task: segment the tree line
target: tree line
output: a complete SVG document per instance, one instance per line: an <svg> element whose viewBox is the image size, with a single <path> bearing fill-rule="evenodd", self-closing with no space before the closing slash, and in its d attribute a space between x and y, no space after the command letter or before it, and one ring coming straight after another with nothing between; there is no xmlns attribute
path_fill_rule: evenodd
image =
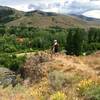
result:
<svg viewBox="0 0 100 100"><path fill-rule="evenodd" d="M31 27L27 27L21 26L20 27L14 26L10 27L4 26L0 26L0 52L4 52L8 53L19 52L27 51L42 50L49 49L53 43L53 40L56 39L57 39L60 45L60 50L65 49L67 54L74 55L80 55L84 53L89 54L97 50L100 50L100 29L98 28L91 28L87 30L86 30L82 28L70 28L66 29L55 26L56 27L51 27L47 29L43 29Z"/></svg>

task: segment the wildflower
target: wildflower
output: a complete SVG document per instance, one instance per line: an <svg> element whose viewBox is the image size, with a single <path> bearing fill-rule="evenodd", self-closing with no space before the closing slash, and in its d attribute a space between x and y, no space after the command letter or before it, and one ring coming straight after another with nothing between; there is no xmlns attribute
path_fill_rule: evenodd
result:
<svg viewBox="0 0 100 100"><path fill-rule="evenodd" d="M82 94L91 87L94 86L95 86L96 83L92 80L90 79L85 79L81 81L80 81L78 85L77 84L77 89L76 90L81 94Z"/></svg>
<svg viewBox="0 0 100 100"><path fill-rule="evenodd" d="M65 94L61 92L57 91L59 92L54 93L56 94L51 95L50 100L66 100L67 98Z"/></svg>

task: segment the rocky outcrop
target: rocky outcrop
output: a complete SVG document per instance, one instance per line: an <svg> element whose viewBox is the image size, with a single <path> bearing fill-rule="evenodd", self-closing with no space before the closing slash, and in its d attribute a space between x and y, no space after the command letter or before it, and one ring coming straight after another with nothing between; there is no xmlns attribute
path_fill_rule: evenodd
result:
<svg viewBox="0 0 100 100"><path fill-rule="evenodd" d="M2 67L0 67L0 85L4 86L2 87L4 88L10 85L14 86L12 87L17 86L15 85L19 82L18 81L17 77L14 72L6 68Z"/></svg>

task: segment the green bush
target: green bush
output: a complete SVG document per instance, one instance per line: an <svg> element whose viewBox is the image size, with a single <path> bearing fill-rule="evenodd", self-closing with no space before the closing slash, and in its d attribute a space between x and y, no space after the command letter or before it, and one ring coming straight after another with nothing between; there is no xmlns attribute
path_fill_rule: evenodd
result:
<svg viewBox="0 0 100 100"><path fill-rule="evenodd" d="M4 52L10 53L15 52L18 50L13 46L9 45L4 47Z"/></svg>
<svg viewBox="0 0 100 100"><path fill-rule="evenodd" d="M54 72L50 72L49 75L50 85L54 88L52 89L58 90L62 89L64 87L69 86L67 85L71 84L72 80L72 76L71 78L68 74L68 77L65 73L58 71L52 71Z"/></svg>
<svg viewBox="0 0 100 100"><path fill-rule="evenodd" d="M16 55L14 54L10 55L12 54L1 54L0 57L0 65L1 65L14 71L16 71L21 67L21 63L22 65L25 61L26 56L25 58L25 56L16 57Z"/></svg>
<svg viewBox="0 0 100 100"><path fill-rule="evenodd" d="M96 85L92 87L89 88L91 89L88 89L88 90L84 92L85 97L89 99L90 100L100 100L100 85Z"/></svg>
<svg viewBox="0 0 100 100"><path fill-rule="evenodd" d="M86 98L86 100L100 100L100 84L90 79L86 79L81 81L80 82L78 85L77 90L80 96L84 96L82 97Z"/></svg>

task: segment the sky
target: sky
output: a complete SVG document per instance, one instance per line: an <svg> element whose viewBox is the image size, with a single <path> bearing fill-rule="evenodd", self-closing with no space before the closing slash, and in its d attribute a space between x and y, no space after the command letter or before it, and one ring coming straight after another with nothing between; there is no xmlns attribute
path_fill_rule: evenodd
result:
<svg viewBox="0 0 100 100"><path fill-rule="evenodd" d="M14 8L18 10L25 11L40 10L48 12L53 12L65 14L75 14L79 15L80 14L88 17L99 18L100 18L100 0L0 0L0 5L3 6L8 6Z"/></svg>

